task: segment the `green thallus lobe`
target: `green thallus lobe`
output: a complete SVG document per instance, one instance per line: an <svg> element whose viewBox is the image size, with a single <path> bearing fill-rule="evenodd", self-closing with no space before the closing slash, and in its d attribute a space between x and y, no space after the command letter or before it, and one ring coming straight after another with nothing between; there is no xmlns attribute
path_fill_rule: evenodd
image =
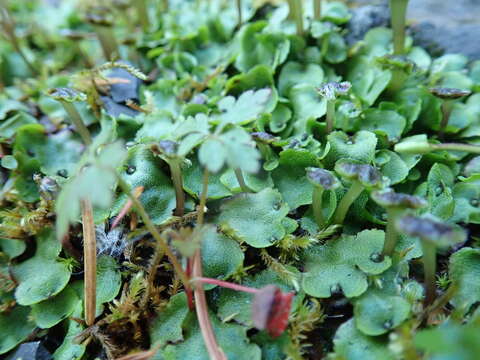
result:
<svg viewBox="0 0 480 360"><path fill-rule="evenodd" d="M307 178L314 187L312 197L312 206L315 220L320 230L325 227L326 223L323 215L322 198L324 190L334 190L340 186L339 180L329 171L319 168L315 168L311 167L307 169Z"/></svg>
<svg viewBox="0 0 480 360"><path fill-rule="evenodd" d="M425 303L427 306L433 303L436 296L436 284L435 280L436 264L436 248L445 248L456 244L466 240L466 234L463 229L454 227L430 215L422 217L408 215L397 220L396 225L397 229L409 236L420 238L423 252L424 273L426 290Z"/></svg>

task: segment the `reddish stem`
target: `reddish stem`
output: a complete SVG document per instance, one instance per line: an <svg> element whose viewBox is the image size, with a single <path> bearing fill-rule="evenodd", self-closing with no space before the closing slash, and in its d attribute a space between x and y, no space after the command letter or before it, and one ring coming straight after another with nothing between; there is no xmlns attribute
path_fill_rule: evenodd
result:
<svg viewBox="0 0 480 360"><path fill-rule="evenodd" d="M131 199L129 199L117 216L114 220L111 226L111 230L113 230L120 222L126 215L129 212L133 205L133 203ZM136 198L138 199L141 194L142 194L144 190L144 186L140 186L136 188L132 191L132 195Z"/></svg>
<svg viewBox="0 0 480 360"><path fill-rule="evenodd" d="M196 282L211 284L216 285L238 291L241 291L254 294L258 293L261 290L254 288L248 287L233 283L215 279L211 278L201 277L197 277L193 279Z"/></svg>
<svg viewBox="0 0 480 360"><path fill-rule="evenodd" d="M188 306L190 310L194 310L193 290L190 286L185 286L185 290L187 298L188 304ZM192 274L193 266L192 267L193 259L194 258L188 258L187 261L186 270L186 274L188 278L191 278Z"/></svg>

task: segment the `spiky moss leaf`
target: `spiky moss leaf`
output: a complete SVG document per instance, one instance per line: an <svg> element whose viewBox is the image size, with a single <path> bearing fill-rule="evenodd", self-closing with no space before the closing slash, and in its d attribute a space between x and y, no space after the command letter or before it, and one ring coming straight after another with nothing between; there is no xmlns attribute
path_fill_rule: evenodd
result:
<svg viewBox="0 0 480 360"><path fill-rule="evenodd" d="M375 160L375 164L379 169L383 175L390 179L390 184L393 185L401 182L405 180L409 173L409 168L405 162L399 155L389 150L381 150L376 153Z"/></svg>
<svg viewBox="0 0 480 360"><path fill-rule="evenodd" d="M262 248L270 246L281 239L287 234L281 220L287 216L289 210L288 206L283 201L282 197L278 191L268 188L256 194L244 193L236 196L223 202L220 207L220 214L216 217L216 222L222 228L229 231L236 238L256 248Z"/></svg>
<svg viewBox="0 0 480 360"><path fill-rule="evenodd" d="M469 182L456 183L453 190L453 196L455 203L454 215L452 220L456 222L462 222L467 223L480 224L480 188L478 184L473 181Z"/></svg>
<svg viewBox="0 0 480 360"><path fill-rule="evenodd" d="M290 50L290 42L285 34L278 33L276 34L262 32L264 28L269 24L265 21L259 21L254 23L248 24L241 29L238 35L240 43L240 52L235 61L235 67L242 72L246 72L258 64L267 65L273 69L285 61Z"/></svg>
<svg viewBox="0 0 480 360"><path fill-rule="evenodd" d="M480 249L464 248L450 256L449 267L449 272L450 278L455 285L459 288L450 302L452 305L465 311L466 313L473 304L480 302L480 284L478 280L480 277Z"/></svg>
<svg viewBox="0 0 480 360"><path fill-rule="evenodd" d="M226 123L245 125L255 120L261 113L265 111L266 105L271 95L271 89L261 89L256 91L252 90L248 90L244 92L236 99L232 96L228 96L219 101L217 105L221 112L217 119L222 123L228 124Z"/></svg>
<svg viewBox="0 0 480 360"><path fill-rule="evenodd" d="M13 275L19 284L15 291L15 298L20 305L32 305L48 299L62 291L69 281L71 274L70 267L67 262L58 258L61 248L60 244L55 237L52 229L46 229L37 236L37 247L35 255L31 258L12 267Z"/></svg>
<svg viewBox="0 0 480 360"><path fill-rule="evenodd" d="M149 331L152 344L163 346L169 342L176 343L184 339L183 335L182 326L189 312L186 295L182 292L171 297L165 309L161 311L152 323Z"/></svg>
<svg viewBox="0 0 480 360"><path fill-rule="evenodd" d="M399 140L406 126L406 119L396 111L390 110L375 109L371 108L363 112L364 118L359 121L359 128L363 130L367 130L383 136L387 137L388 141L393 142Z"/></svg>
<svg viewBox="0 0 480 360"><path fill-rule="evenodd" d="M289 98L293 108L295 134L302 134L307 132L307 123L309 119L315 119L320 118L326 114L326 99L320 96L313 85L307 84L299 84L292 87L289 92Z"/></svg>
<svg viewBox="0 0 480 360"><path fill-rule="evenodd" d="M324 72L321 66L317 64L302 64L294 61L290 61L283 66L278 79L278 91L281 96L288 96L290 88L295 85L302 84L306 84L314 86L317 86L323 82L324 76Z"/></svg>
<svg viewBox="0 0 480 360"><path fill-rule="evenodd" d="M395 358L393 354L389 351L387 344L387 339L380 337L372 337L365 335L356 328L354 319L351 319L340 326L335 335L333 340L335 355L334 359L359 360L371 359L394 360Z"/></svg>
<svg viewBox="0 0 480 360"><path fill-rule="evenodd" d="M270 173L265 171L260 171L255 174L243 173L245 183L252 191L257 192L269 187L273 187L273 182ZM236 193L243 192L241 188L236 177L233 169L228 169L220 178L221 183L231 191L231 193Z"/></svg>
<svg viewBox="0 0 480 360"><path fill-rule="evenodd" d="M171 181L168 176L164 174L160 167L161 163L160 159L155 157L147 146L143 145L138 145L129 149L125 169L122 173L122 177L130 186L133 189L139 186L144 186L144 191L139 199L154 223L160 224L170 218L175 207L175 192ZM126 202L127 196L123 195L121 199Z"/></svg>
<svg viewBox="0 0 480 360"><path fill-rule="evenodd" d="M480 330L480 325L473 323L464 325L456 324L451 321L447 321L437 327L423 330L417 333L415 337L415 344L418 349L425 351L428 355L428 359L435 360L472 360L477 358L480 351L480 343L478 340L478 334Z"/></svg>
<svg viewBox="0 0 480 360"><path fill-rule="evenodd" d="M246 328L242 326L233 324L227 324L220 322L214 314L210 314L210 318L217 341L219 345L229 360L261 360L261 350L257 345L250 343L246 334ZM193 313L189 313L183 327L184 341L174 345L167 345L162 352L164 360L176 360L180 359L203 360L209 360L210 358L204 344L204 341L196 317Z"/></svg>
<svg viewBox="0 0 480 360"><path fill-rule="evenodd" d="M212 226L207 228L202 238L202 252L203 274L205 277L221 279L227 278L237 271L243 263L244 255L238 243L235 241L217 232L215 227Z"/></svg>
<svg viewBox="0 0 480 360"><path fill-rule="evenodd" d="M386 333L395 328L408 318L410 311L410 305L406 300L399 296L391 296L379 290L369 290L360 297L355 303L354 307L355 323L358 329L366 335L377 336Z"/></svg>
<svg viewBox="0 0 480 360"><path fill-rule="evenodd" d="M366 291L368 286L367 275L380 274L391 266L391 261L390 257L380 258L384 241L384 232L380 230L365 230L354 236L344 235L340 238L309 250L306 255L305 268L302 284L304 291L309 295L322 298L330 297L336 290L341 290L347 298L359 296Z"/></svg>
<svg viewBox="0 0 480 360"><path fill-rule="evenodd" d="M37 326L44 329L47 329L52 327L72 314L79 302L82 302L74 290L67 286L63 291L53 298L32 305L32 316Z"/></svg>
<svg viewBox="0 0 480 360"><path fill-rule="evenodd" d="M369 131L361 130L356 133L352 138L343 132L337 131L328 135L328 140L330 144L330 151L328 152L324 161L327 167L333 167L336 161L343 158L353 159L368 164L372 163L375 158L375 151L377 143L377 137Z"/></svg>
<svg viewBox="0 0 480 360"><path fill-rule="evenodd" d="M0 337L0 354L4 354L26 339L35 328L36 326L34 322L29 318L30 311L29 307L17 306L10 311L0 313L0 333L2 334Z"/></svg>
<svg viewBox="0 0 480 360"><path fill-rule="evenodd" d="M197 158L193 156L191 166L186 166L182 169L183 181L183 187L186 192L193 197L199 199L202 191L203 183L203 170ZM224 198L232 195L231 191L221 182L222 172L209 174L207 198L213 200Z"/></svg>
<svg viewBox="0 0 480 360"><path fill-rule="evenodd" d="M54 360L77 360L81 359L86 350L86 345L77 344L74 339L84 330L81 324L74 320L68 320L67 332L64 339L62 344L56 349L53 355ZM72 316L78 318L82 316L83 306L83 302L78 302Z"/></svg>

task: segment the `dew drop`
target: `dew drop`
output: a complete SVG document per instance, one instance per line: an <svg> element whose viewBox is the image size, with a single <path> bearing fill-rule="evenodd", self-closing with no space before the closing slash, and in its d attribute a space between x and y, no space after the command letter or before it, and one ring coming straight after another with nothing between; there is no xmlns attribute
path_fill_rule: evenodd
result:
<svg viewBox="0 0 480 360"><path fill-rule="evenodd" d="M378 263L383 261L383 256L382 254L378 252L375 252L370 255L370 260L373 262Z"/></svg>
<svg viewBox="0 0 480 360"><path fill-rule="evenodd" d="M388 320L383 323L383 327L386 329L391 329L393 325L393 322L390 320Z"/></svg>
<svg viewBox="0 0 480 360"><path fill-rule="evenodd" d="M473 198L475 199L472 199L470 200L470 204L474 207L478 207L480 203L479 199Z"/></svg>
<svg viewBox="0 0 480 360"><path fill-rule="evenodd" d="M68 171L65 169L61 169L57 171L57 175L61 177L66 178L68 177Z"/></svg>
<svg viewBox="0 0 480 360"><path fill-rule="evenodd" d="M442 186L437 186L437 189L436 187L435 192L436 196L438 196L442 194L443 190Z"/></svg>
<svg viewBox="0 0 480 360"><path fill-rule="evenodd" d="M136 167L132 165L129 165L126 170L126 173L130 175L134 174L136 170Z"/></svg>

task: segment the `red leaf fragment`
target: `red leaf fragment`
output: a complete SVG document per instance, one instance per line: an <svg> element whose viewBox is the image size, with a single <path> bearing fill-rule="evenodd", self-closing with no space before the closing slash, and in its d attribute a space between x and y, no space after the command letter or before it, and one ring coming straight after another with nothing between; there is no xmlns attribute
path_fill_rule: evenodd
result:
<svg viewBox="0 0 480 360"><path fill-rule="evenodd" d="M273 337L278 337L284 332L287 326L293 297L294 293L283 293L276 285L268 285L256 292L252 305L252 319L255 327L260 330L265 330Z"/></svg>

